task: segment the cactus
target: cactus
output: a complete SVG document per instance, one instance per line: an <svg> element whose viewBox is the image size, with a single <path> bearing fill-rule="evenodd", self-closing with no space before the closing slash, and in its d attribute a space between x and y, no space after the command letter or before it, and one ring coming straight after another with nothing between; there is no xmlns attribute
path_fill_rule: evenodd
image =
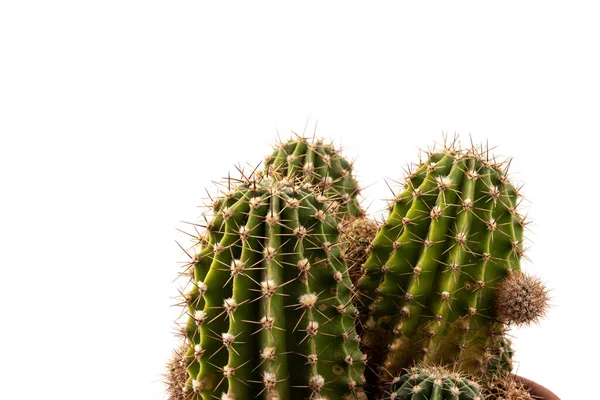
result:
<svg viewBox="0 0 600 400"><path fill-rule="evenodd" d="M415 400L419 399L436 400L483 400L483 395L479 384L456 372L453 372L441 367L434 366L430 367L419 366L410 369L407 372L393 380L391 384L391 391L384 396L384 400Z"/></svg>
<svg viewBox="0 0 600 400"><path fill-rule="evenodd" d="M513 271L518 271L523 250L524 218L516 211L520 201L518 189L508 181L506 164L497 162L488 156L487 150L472 148L463 150L451 144L440 151L427 153L427 159L408 175L404 190L394 198L386 224L379 231L365 266L365 275L357 282L365 306L365 342L374 368L381 366L393 375L421 360L442 364L453 363L469 374L480 372L480 361L492 338L503 334L505 325L498 321L494 301L497 285Z"/></svg>
<svg viewBox="0 0 600 400"><path fill-rule="evenodd" d="M517 271L511 274L498 285L495 303L496 312L498 319L516 326L520 326L538 322L546 313L549 306L549 295L545 286L539 279Z"/></svg>
<svg viewBox="0 0 600 400"><path fill-rule="evenodd" d="M214 215L194 249L191 264L193 276L191 288L184 296L189 316L185 330L190 346L187 352L187 370L189 377L185 387L187 399L307 399L327 398L333 399L361 398L365 358L359 348L359 338L355 330L357 312L352 304L354 293L346 266L340 256L337 221L325 202L320 202L312 190L265 177L241 179L214 202Z"/></svg>
<svg viewBox="0 0 600 400"><path fill-rule="evenodd" d="M265 157L265 168L263 173L276 179L281 179L285 178L310 182L318 192L330 200L333 207L339 207L337 215L343 219L363 216L364 212L360 206L357 197L359 193L359 186L352 173L352 165L332 144L326 144L321 140L313 140L303 137L299 137L278 145L270 156Z"/></svg>
<svg viewBox="0 0 600 400"><path fill-rule="evenodd" d="M485 373L484 378L486 379L490 379L508 375L513 370L513 362L514 352L511 340L505 335L502 335L493 337L480 361L481 365L481 371Z"/></svg>

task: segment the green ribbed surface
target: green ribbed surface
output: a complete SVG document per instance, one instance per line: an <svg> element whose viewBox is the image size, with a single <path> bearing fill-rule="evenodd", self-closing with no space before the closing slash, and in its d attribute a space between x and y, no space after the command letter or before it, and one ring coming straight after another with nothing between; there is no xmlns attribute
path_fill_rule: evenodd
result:
<svg viewBox="0 0 600 400"><path fill-rule="evenodd" d="M359 186L352 174L352 166L332 144L326 144L320 140L312 140L302 137L279 144L270 156L266 157L264 173L276 179L288 178L294 180L302 180L310 183L324 196L334 203L339 209L337 215L343 218L362 216L364 212L358 202Z"/></svg>
<svg viewBox="0 0 600 400"><path fill-rule="evenodd" d="M357 313L352 303L353 292L345 263L339 257L337 221L324 202L319 202L311 190L266 179L258 182L247 182L239 184L214 203L215 216L208 224L205 239L197 247L194 260L194 284L191 291L185 295L190 316L186 329L189 344L187 393L190 399L282 399L315 399L321 394L331 400L352 398L362 392L364 361L355 327Z"/></svg>
<svg viewBox="0 0 600 400"><path fill-rule="evenodd" d="M460 375L438 367L417 367L411 369L406 373L397 378L391 386L391 390L384 396L384 400L483 400L484 398L479 385Z"/></svg>
<svg viewBox="0 0 600 400"><path fill-rule="evenodd" d="M475 150L446 149L429 155L408 178L404 190L396 197L385 225L379 231L369 257L364 266L366 273L357 283L365 306L365 340L374 367L380 366L395 374L421 360L438 363L456 363L461 369L471 372L480 372L480 360L491 338L503 333L503 325L495 321L493 305L496 285L512 270L520 270L524 219L517 214L518 194L502 167Z"/></svg>

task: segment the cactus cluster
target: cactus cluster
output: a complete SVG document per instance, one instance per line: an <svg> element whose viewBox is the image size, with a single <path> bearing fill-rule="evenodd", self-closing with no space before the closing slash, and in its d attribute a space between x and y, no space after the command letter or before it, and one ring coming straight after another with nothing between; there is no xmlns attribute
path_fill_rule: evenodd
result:
<svg viewBox="0 0 600 400"><path fill-rule="evenodd" d="M182 294L187 321L182 329L183 340L167 367L166 379L170 400L234 400L257 399L279 400L390 399L493 399L512 369L513 350L507 335L508 324L520 325L538 321L545 313L549 294L540 281L521 272L520 263L524 252L523 237L526 221L519 211L520 191L508 178L507 163L497 162L484 148L461 148L454 144L426 153L426 157L406 176L405 185L390 204L389 215L382 225L367 219L357 199L360 187L353 175L352 166L335 147L320 140L298 137L276 146L260 172L227 181L218 197L212 201L210 214L195 234L186 269L190 283Z"/></svg>
<svg viewBox="0 0 600 400"><path fill-rule="evenodd" d="M501 400L533 400L534 398L523 383L515 379L514 376L507 375L505 376L501 376L495 377L482 388L486 399Z"/></svg>

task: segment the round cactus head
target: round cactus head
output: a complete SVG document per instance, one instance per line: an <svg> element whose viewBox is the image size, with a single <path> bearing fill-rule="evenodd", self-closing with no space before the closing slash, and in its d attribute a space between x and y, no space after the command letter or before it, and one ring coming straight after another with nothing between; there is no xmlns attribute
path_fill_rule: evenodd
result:
<svg viewBox="0 0 600 400"><path fill-rule="evenodd" d="M265 158L264 174L278 180L287 179L293 181L300 181L307 182L314 186L315 191L329 200L331 207L338 210L338 216L341 220L365 215L357 199L360 192L358 184L352 173L352 164L342 156L340 151L331 144L326 143L321 140L316 140L303 137L297 137L276 146L272 154Z"/></svg>
<svg viewBox="0 0 600 400"><path fill-rule="evenodd" d="M189 343L187 366L186 399L278 399L327 397L332 400L358 395L363 381L364 359L359 347L359 339L355 330L356 314L352 301L354 292L338 243L338 222L326 204L309 189L263 177L230 182L221 197L214 202L213 215L206 225L206 231L195 247L190 265L193 271L191 290L186 291L184 297L189 317L185 331Z"/></svg>
<svg viewBox="0 0 600 400"><path fill-rule="evenodd" d="M391 384L389 390L384 397L385 400L414 400L418 399L445 400L484 400L479 384L458 373L439 366L418 366L410 369L402 375L394 379Z"/></svg>
<svg viewBox="0 0 600 400"><path fill-rule="evenodd" d="M546 313L549 306L549 298L548 291L543 283L538 279L521 272L516 271L501 282L497 289L497 296L495 302L495 308L498 319L517 326L526 325L538 322Z"/></svg>

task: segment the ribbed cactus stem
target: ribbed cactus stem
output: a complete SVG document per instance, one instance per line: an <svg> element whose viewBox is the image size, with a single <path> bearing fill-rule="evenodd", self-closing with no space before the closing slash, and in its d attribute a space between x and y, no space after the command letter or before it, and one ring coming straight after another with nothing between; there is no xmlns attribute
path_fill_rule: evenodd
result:
<svg viewBox="0 0 600 400"><path fill-rule="evenodd" d="M186 330L190 346L188 353L188 381L186 387L190 399L267 399L295 399L314 398L321 395L333 400L359 395L363 380L364 362L355 328L357 314L352 303L354 293L346 265L341 258L338 243L338 222L325 203L319 201L311 190L266 178L241 182L215 203L215 216L208 224L204 242L199 245L194 260L194 278L192 288L186 295L189 317Z"/></svg>
<svg viewBox="0 0 600 400"><path fill-rule="evenodd" d="M503 334L503 324L497 323L494 309L495 287L512 271L519 270L522 252L523 218L517 213L518 191L508 180L507 171L481 151L447 148L439 152L429 153L426 161L407 177L405 188L395 199L388 219L374 240L374 246L364 267L366 272L358 284L368 310L365 341L374 349L376 362L381 361L384 368L394 373L420 360L445 363L457 363L467 370L474 370L492 336Z"/></svg>

